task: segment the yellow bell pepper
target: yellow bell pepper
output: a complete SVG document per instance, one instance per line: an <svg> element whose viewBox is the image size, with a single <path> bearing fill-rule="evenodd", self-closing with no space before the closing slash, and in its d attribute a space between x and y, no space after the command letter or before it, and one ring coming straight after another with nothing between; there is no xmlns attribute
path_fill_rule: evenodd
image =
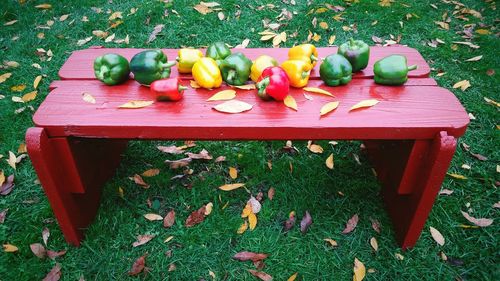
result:
<svg viewBox="0 0 500 281"><path fill-rule="evenodd" d="M192 72L193 77L200 87L208 89L217 88L221 86L222 82L222 78L221 73L219 69L215 60L207 57L204 57L200 59L193 65Z"/></svg>
<svg viewBox="0 0 500 281"><path fill-rule="evenodd" d="M318 60L318 53L315 46L311 44L302 44L291 48L288 53L288 59L291 60L301 60L312 65L311 70L315 66Z"/></svg>
<svg viewBox="0 0 500 281"><path fill-rule="evenodd" d="M178 51L178 56L176 59L177 61L177 65L179 73L191 73L193 65L194 65L196 61L197 61L203 57L203 53L200 50L196 49L187 48L183 48Z"/></svg>
<svg viewBox="0 0 500 281"><path fill-rule="evenodd" d="M262 73L265 68L274 66L278 66L278 62L273 58L269 56L265 55L261 55L254 61L252 66L251 68L251 72L250 77L252 81L257 82Z"/></svg>
<svg viewBox="0 0 500 281"><path fill-rule="evenodd" d="M287 74L290 82L291 86L299 88L306 86L308 82L310 76L310 72L312 68L312 65L308 63L301 60L288 60L283 62L281 66Z"/></svg>

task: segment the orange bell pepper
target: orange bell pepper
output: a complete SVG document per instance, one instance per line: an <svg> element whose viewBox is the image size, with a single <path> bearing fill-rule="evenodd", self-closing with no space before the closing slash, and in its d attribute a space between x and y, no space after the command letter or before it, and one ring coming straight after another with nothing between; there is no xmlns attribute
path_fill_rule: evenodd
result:
<svg viewBox="0 0 500 281"><path fill-rule="evenodd" d="M307 63L311 64L311 70L315 66L318 60L318 53L315 46L311 44L302 44L291 48L288 53L288 56L289 60L301 60Z"/></svg>
<svg viewBox="0 0 500 281"><path fill-rule="evenodd" d="M312 68L312 64L306 62L302 60L288 60L283 62L281 66L287 74L290 81L290 85L294 87L300 88L306 86L308 82L310 76L310 72Z"/></svg>

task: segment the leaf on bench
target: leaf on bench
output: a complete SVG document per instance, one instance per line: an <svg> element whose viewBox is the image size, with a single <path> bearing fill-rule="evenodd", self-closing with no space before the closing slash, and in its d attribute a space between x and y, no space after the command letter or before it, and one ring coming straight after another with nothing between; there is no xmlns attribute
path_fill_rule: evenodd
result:
<svg viewBox="0 0 500 281"><path fill-rule="evenodd" d="M379 101L375 99L367 99L369 100L364 100L358 103L351 107L349 111L350 111L363 108L371 107L379 103Z"/></svg>
<svg viewBox="0 0 500 281"><path fill-rule="evenodd" d="M230 100L236 97L236 91L232 90L224 90L220 91L215 94L208 99L206 100L209 101L213 101L226 100Z"/></svg>
<svg viewBox="0 0 500 281"><path fill-rule="evenodd" d="M142 101L139 100L135 101L130 101L126 103L119 106L118 108L129 109L134 109L146 107L151 105L155 102L153 101Z"/></svg>
<svg viewBox="0 0 500 281"><path fill-rule="evenodd" d="M212 108L220 112L229 113L239 113L247 111L252 109L253 106L245 102L237 100L232 100L225 102L215 106Z"/></svg>
<svg viewBox="0 0 500 281"><path fill-rule="evenodd" d="M285 97L284 102L285 106L286 106L297 111L298 109L296 101L292 96L288 95L289 96Z"/></svg>

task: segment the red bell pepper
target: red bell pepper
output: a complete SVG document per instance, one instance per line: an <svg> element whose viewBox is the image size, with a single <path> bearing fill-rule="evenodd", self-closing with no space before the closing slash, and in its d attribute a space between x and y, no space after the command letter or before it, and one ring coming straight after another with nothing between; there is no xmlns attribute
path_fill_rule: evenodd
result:
<svg viewBox="0 0 500 281"><path fill-rule="evenodd" d="M170 78L166 79L162 79L154 81L150 86L150 90L158 101L177 101L182 99L184 91L188 87L183 86L178 78Z"/></svg>
<svg viewBox="0 0 500 281"><path fill-rule="evenodd" d="M264 100L270 100L271 98L279 101L283 100L288 95L289 89L289 79L285 71L280 67L266 67L263 71L256 84L258 91L258 96Z"/></svg>

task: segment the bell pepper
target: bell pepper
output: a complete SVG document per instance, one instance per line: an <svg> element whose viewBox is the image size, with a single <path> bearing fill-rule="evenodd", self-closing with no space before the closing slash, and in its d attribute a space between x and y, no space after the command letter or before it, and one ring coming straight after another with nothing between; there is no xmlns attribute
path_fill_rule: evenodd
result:
<svg viewBox="0 0 500 281"><path fill-rule="evenodd" d="M150 90L158 101L177 101L182 99L184 91L188 88L180 84L180 79L176 78L169 78L167 79L162 79L154 81L150 86Z"/></svg>
<svg viewBox="0 0 500 281"><path fill-rule="evenodd" d="M130 70L129 63L127 59L120 55L111 53L101 56L97 57L94 62L94 73L97 79L101 81L107 85L116 85L124 82L129 79Z"/></svg>
<svg viewBox="0 0 500 281"><path fill-rule="evenodd" d="M350 63L346 58L341 55L337 54L333 54L326 57L322 63L320 67L320 77L326 85L330 86L334 86L343 85L349 83L352 79L352 67Z"/></svg>
<svg viewBox="0 0 500 281"><path fill-rule="evenodd" d="M310 76L310 72L313 66L309 63L302 60L288 60L283 62L281 66L287 74L291 86L299 88L306 86L308 82Z"/></svg>
<svg viewBox="0 0 500 281"><path fill-rule="evenodd" d="M302 44L291 48L288 53L288 59L291 60L301 60L312 65L311 70L316 65L318 58L318 53L315 46L311 44Z"/></svg>
<svg viewBox="0 0 500 281"><path fill-rule="evenodd" d="M178 51L178 56L176 59L178 65L178 69L179 73L191 73L192 69L193 66L196 61L203 57L203 53L199 50L197 49L183 48Z"/></svg>
<svg viewBox="0 0 500 281"><path fill-rule="evenodd" d="M217 88L221 86L222 80L221 73L214 59L208 57L204 57L199 60L193 65L192 72L193 77L200 87L208 89Z"/></svg>
<svg viewBox="0 0 500 281"><path fill-rule="evenodd" d="M231 85L243 85L249 79L252 63L253 62L243 54L239 52L230 55L225 58L219 65L222 75L223 80L227 83Z"/></svg>
<svg viewBox="0 0 500 281"><path fill-rule="evenodd" d="M366 43L361 40L354 40L352 37L348 42L341 44L339 48L337 53L345 57L351 64L353 72L357 72L367 67L369 59L370 49Z"/></svg>
<svg viewBox="0 0 500 281"><path fill-rule="evenodd" d="M215 42L208 47L206 51L206 57L209 57L214 59L217 63L219 65L222 60L223 60L230 55L231 55L231 51L227 45L223 42Z"/></svg>
<svg viewBox="0 0 500 281"><path fill-rule="evenodd" d="M130 68L134 75L134 79L141 84L146 85L150 85L153 81L169 77L171 72L171 67L175 65L175 62L168 62L167 57L161 50L147 50L139 53L134 56L131 60L130 64Z"/></svg>
<svg viewBox="0 0 500 281"><path fill-rule="evenodd" d="M251 72L250 77L252 81L257 82L263 71L265 69L268 67L274 66L278 66L278 62L273 58L269 56L265 55L262 55L257 58L253 63L253 64L251 68Z"/></svg>
<svg viewBox="0 0 500 281"><path fill-rule="evenodd" d="M408 79L408 72L417 69L417 65L407 66L407 57L400 55L392 55L375 62L374 67L374 79L377 84L392 85L401 85L405 83Z"/></svg>
<svg viewBox="0 0 500 281"><path fill-rule="evenodd" d="M273 67L268 67L264 69L256 84L258 91L258 96L264 100L268 100L272 98L279 101L283 100L288 95L289 89L289 79L287 73L280 67L275 66Z"/></svg>

